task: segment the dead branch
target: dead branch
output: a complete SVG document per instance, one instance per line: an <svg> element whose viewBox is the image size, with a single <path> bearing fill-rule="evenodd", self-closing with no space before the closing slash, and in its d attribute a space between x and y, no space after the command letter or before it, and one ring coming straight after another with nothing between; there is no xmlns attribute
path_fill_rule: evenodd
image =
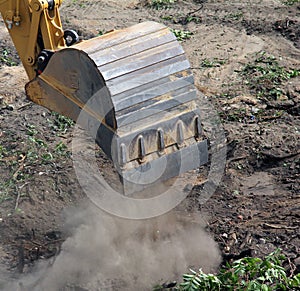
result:
<svg viewBox="0 0 300 291"><path fill-rule="evenodd" d="M300 227L296 226L292 226L280 225L271 224L267 223L264 223L264 226L275 229L297 229Z"/></svg>

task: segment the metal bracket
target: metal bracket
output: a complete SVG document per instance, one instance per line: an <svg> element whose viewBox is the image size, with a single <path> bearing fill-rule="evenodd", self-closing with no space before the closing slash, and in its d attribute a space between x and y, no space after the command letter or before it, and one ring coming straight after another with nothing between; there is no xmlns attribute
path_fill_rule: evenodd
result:
<svg viewBox="0 0 300 291"><path fill-rule="evenodd" d="M62 27L58 9L61 3L61 0L53 0L50 4L51 11L49 8L49 2L40 0L34 0L30 2L30 7L32 12L32 16L30 32L29 42L26 61L28 65L34 65L36 61L36 53L35 49L38 37L39 29L42 37L42 42L43 46L39 49L55 50L65 46L64 33Z"/></svg>

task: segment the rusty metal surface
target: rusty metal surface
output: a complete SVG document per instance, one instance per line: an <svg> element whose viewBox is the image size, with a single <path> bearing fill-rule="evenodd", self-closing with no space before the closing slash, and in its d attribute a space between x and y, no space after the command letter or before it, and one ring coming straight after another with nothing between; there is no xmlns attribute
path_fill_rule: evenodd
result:
<svg viewBox="0 0 300 291"><path fill-rule="evenodd" d="M28 95L44 106L58 111L71 117L76 120L76 114L90 101L89 107L85 109L89 117L102 123L97 135L97 142L112 160L125 178L131 176L132 172L148 164L158 166L163 155L168 156L169 169L161 179L166 179L176 175L177 159L182 155L186 156L196 150L201 150L201 160L197 162L187 159L188 163L183 167L184 171L196 168L207 161L207 143L201 140L200 112L195 103L197 96L194 80L189 63L182 48L171 31L166 27L160 24L152 22L145 22L121 31L114 32L81 43L70 48L64 49L54 54L44 72L27 86ZM70 115L70 107L74 112Z"/></svg>

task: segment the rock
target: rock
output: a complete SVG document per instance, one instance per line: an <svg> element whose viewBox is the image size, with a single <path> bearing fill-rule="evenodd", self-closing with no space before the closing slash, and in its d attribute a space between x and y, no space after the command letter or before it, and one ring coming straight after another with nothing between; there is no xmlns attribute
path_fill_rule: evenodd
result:
<svg viewBox="0 0 300 291"><path fill-rule="evenodd" d="M265 244L266 242L267 241L263 238L260 238L259 240L261 244Z"/></svg>
<svg viewBox="0 0 300 291"><path fill-rule="evenodd" d="M221 237L226 238L228 238L228 234L227 233L223 233L221 236Z"/></svg>
<svg viewBox="0 0 300 291"><path fill-rule="evenodd" d="M15 109L13 105L10 104L6 106L6 109L10 111L13 111Z"/></svg>
<svg viewBox="0 0 300 291"><path fill-rule="evenodd" d="M229 246L225 246L224 248L224 252L225 254L229 254L231 249L230 248Z"/></svg>
<svg viewBox="0 0 300 291"><path fill-rule="evenodd" d="M256 107L253 106L251 109L251 112L255 114L259 112L260 109Z"/></svg>

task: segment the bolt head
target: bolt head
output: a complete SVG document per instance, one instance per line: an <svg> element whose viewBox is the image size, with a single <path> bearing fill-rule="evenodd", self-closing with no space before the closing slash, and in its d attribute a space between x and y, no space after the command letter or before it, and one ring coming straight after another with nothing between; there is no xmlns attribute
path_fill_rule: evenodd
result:
<svg viewBox="0 0 300 291"><path fill-rule="evenodd" d="M46 58L43 56L39 56L38 59L38 63L43 63L44 62Z"/></svg>
<svg viewBox="0 0 300 291"><path fill-rule="evenodd" d="M38 11L40 10L40 5L38 3L34 3L33 8L32 6L33 10Z"/></svg>

